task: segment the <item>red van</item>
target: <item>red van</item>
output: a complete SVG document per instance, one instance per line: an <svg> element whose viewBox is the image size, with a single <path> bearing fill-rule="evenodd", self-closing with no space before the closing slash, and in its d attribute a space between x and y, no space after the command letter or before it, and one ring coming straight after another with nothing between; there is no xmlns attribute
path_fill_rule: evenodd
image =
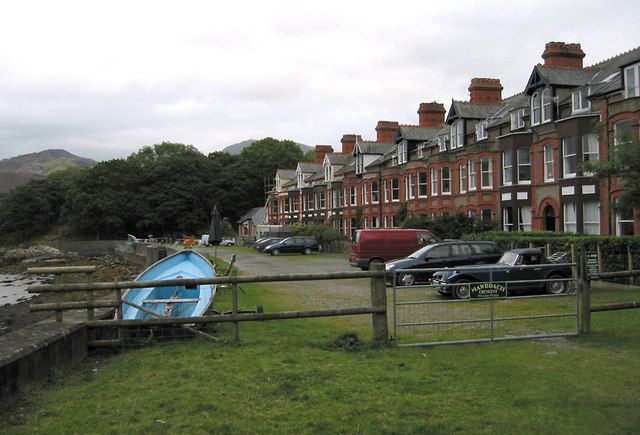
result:
<svg viewBox="0 0 640 435"><path fill-rule="evenodd" d="M350 259L349 259L351 267L358 267L363 270L367 270L372 262L384 262L405 257L426 245L441 241L440 239L428 230L424 229L363 229L356 231L355 239L351 246Z"/></svg>

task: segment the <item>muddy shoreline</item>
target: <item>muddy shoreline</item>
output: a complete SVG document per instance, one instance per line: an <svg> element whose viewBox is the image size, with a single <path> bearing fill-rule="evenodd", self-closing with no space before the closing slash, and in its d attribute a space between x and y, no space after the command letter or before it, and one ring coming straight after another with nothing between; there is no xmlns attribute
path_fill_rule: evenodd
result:
<svg viewBox="0 0 640 435"><path fill-rule="evenodd" d="M93 265L97 267L94 277L94 282L104 282L117 280L122 281L133 279L141 271L140 267L126 263L117 257L110 255L97 257L81 257L60 261L53 263L45 261L39 262L17 263L0 267L0 273L7 274L26 274L27 268L32 267L61 266L89 266ZM29 312L29 305L41 303L54 302L56 295L46 293L37 295L29 299L14 304L0 306L0 335L22 328L30 324L41 321L53 316L53 312ZM84 293L69 293L64 296L64 301L84 300ZM71 275L68 282L83 282L85 276L75 276Z"/></svg>

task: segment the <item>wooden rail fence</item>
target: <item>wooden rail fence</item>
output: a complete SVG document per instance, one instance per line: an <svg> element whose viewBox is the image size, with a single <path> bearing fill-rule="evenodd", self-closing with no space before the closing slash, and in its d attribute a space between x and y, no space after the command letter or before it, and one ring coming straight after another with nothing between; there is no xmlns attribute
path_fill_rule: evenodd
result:
<svg viewBox="0 0 640 435"><path fill-rule="evenodd" d="M338 272L310 274L288 274L245 276L221 276L208 278L143 281L129 281L102 283L94 283L89 280L85 283L67 283L62 280L56 279L54 284L35 285L28 288L29 293L55 292L58 296L56 303L33 304L29 307L33 311L51 310L60 314L56 321L62 321L62 310L87 309L87 323L88 328L117 327L119 332L117 340L91 341L93 347L117 345L121 344L121 328L136 326L154 326L183 325L202 335L201 331L194 330L187 325L232 322L234 339L240 340L239 323L245 321L260 321L353 315L372 315L373 340L377 343L387 343L389 339L387 312L387 304L384 265L375 265L368 271ZM330 280L370 278L371 306L305 311L294 311L267 313L262 312L248 313L241 313L239 309L238 290L238 283ZM221 314L196 317L164 317L155 313L153 318L122 320L121 303L132 304L122 300L122 290L153 287L194 286L205 284L229 285L232 292L232 310L230 314ZM117 319L97 320L93 318L93 308L108 307L118 309ZM72 302L62 302L60 295L66 292L86 292L88 301ZM94 300L93 291L113 290L116 297L111 300ZM33 273L55 273L56 278L59 274L69 273L72 268L38 268ZM204 334L212 340L217 338Z"/></svg>

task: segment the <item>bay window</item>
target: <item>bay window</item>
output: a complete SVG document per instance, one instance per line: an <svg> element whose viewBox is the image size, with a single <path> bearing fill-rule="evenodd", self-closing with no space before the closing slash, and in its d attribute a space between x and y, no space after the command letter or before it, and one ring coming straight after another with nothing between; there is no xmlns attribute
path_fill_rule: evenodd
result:
<svg viewBox="0 0 640 435"><path fill-rule="evenodd" d="M492 188L492 161L490 157L481 157L481 189L488 189Z"/></svg>
<svg viewBox="0 0 640 435"><path fill-rule="evenodd" d="M562 138L563 162L563 178L569 178L576 176L577 163L576 154L576 138L572 136Z"/></svg>
<svg viewBox="0 0 640 435"><path fill-rule="evenodd" d="M512 154L512 150L505 150L502 154L503 179L503 185L507 186L512 185L513 181L513 171Z"/></svg>
<svg viewBox="0 0 640 435"><path fill-rule="evenodd" d="M451 193L451 172L449 166L445 166L441 168L441 191L443 195L450 195Z"/></svg>
<svg viewBox="0 0 640 435"><path fill-rule="evenodd" d="M518 184L531 184L531 155L529 149L518 149L517 152L518 176Z"/></svg>
<svg viewBox="0 0 640 435"><path fill-rule="evenodd" d="M545 182L549 182L554 181L554 162L553 145L546 145L544 148L544 178Z"/></svg>

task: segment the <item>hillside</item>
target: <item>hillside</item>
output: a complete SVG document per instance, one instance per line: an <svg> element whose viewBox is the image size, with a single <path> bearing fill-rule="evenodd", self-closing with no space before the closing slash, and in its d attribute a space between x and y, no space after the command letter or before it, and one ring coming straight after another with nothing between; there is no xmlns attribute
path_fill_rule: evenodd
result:
<svg viewBox="0 0 640 435"><path fill-rule="evenodd" d="M0 172L13 172L28 173L40 175L47 175L56 171L72 167L86 168L95 165L95 161L91 159L76 156L62 149L50 149L39 152L26 154L11 158L0 160Z"/></svg>
<svg viewBox="0 0 640 435"><path fill-rule="evenodd" d="M33 179L43 178L50 173L72 167L86 168L95 165L95 161L91 159L76 156L62 149L50 149L41 152L26 154L6 159L0 160L0 193L9 191L20 185L25 183Z"/></svg>
<svg viewBox="0 0 640 435"><path fill-rule="evenodd" d="M235 155L239 154L245 148L249 146L254 142L256 142L256 139L250 139L228 146L220 151ZM303 153L305 153L313 148L313 147L299 143L297 143Z"/></svg>

